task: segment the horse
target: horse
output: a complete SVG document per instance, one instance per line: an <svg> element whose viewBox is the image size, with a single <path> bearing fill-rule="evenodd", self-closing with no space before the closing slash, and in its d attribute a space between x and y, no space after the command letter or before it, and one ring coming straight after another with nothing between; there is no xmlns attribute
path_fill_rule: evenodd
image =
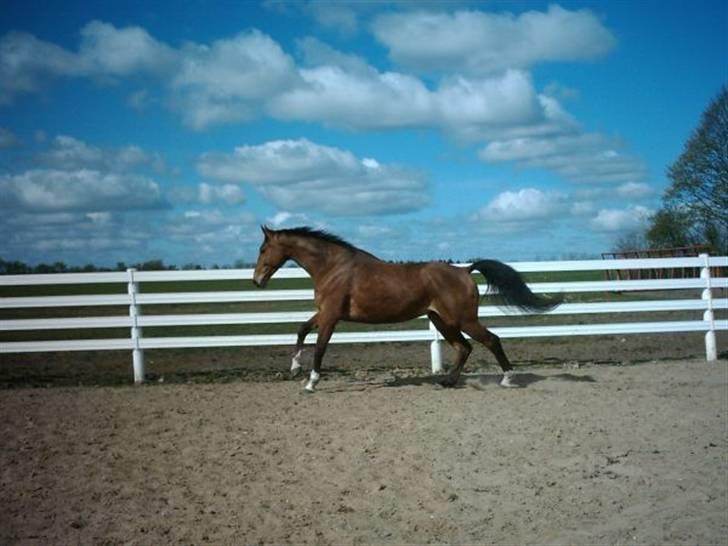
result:
<svg viewBox="0 0 728 546"><path fill-rule="evenodd" d="M463 332L489 349L495 357L503 373L500 385L504 387L516 387L513 378L513 368L503 349L499 338L478 321L479 291L471 272L478 271L486 278L490 291L495 290L500 305L519 308L529 312L546 312L561 304L562 296L538 296L530 290L518 272L504 263L494 260L478 260L468 267L458 267L442 262L398 263L386 262L328 232L307 227L275 230L261 225L264 237L254 271L253 284L263 289L275 272L289 260L293 260L311 276L313 282L316 313L298 329L296 346L291 365L291 376L295 377L303 370L300 361L306 336L314 329L318 329L312 369L304 390L313 393L320 378L323 357L330 339L338 322L383 323L402 322L426 315L455 352L455 362L450 372L440 383L445 387L455 387L472 347Z"/></svg>

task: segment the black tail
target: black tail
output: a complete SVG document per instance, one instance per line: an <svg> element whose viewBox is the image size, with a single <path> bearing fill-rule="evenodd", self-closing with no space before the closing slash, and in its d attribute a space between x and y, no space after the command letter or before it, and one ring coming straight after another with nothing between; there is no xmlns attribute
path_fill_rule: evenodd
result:
<svg viewBox="0 0 728 546"><path fill-rule="evenodd" d="M563 298L561 294L549 297L540 296L533 293L528 287L519 273L508 265L495 260L482 260L474 263L470 266L469 271L477 270L487 279L489 289L497 291L496 297L504 306L515 307L527 312L545 312L553 309L563 302Z"/></svg>

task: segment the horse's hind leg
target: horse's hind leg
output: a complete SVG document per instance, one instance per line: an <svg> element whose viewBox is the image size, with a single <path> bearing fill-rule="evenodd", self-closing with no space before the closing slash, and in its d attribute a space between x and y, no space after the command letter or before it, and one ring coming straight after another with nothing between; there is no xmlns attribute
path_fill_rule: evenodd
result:
<svg viewBox="0 0 728 546"><path fill-rule="evenodd" d="M466 361L472 350L472 347L462 334L459 328L445 323L441 317L435 311L429 311L428 317L438 330L453 348L456 352L456 359L453 368L445 379L441 381L441 385L445 387L456 387L462 370Z"/></svg>
<svg viewBox="0 0 728 546"><path fill-rule="evenodd" d="M463 330L472 338L481 343L491 351L495 357L504 374L503 378L500 385L504 387L518 387L512 382L513 374L513 368L502 347L499 337L488 330L475 319L463 325Z"/></svg>
<svg viewBox="0 0 728 546"><path fill-rule="evenodd" d="M296 351L293 357L290 372L291 378L294 378L298 376L302 370L302 366L300 359L303 352L303 349L306 336L311 332L311 330L317 327L317 320L318 314L314 314L311 318L299 327L297 338Z"/></svg>

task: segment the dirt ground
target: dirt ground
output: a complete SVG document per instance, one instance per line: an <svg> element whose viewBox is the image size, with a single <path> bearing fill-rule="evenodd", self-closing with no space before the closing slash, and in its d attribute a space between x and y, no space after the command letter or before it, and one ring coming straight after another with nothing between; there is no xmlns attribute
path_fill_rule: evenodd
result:
<svg viewBox="0 0 728 546"><path fill-rule="evenodd" d="M482 367L468 375L460 388L444 389L406 366L360 367L328 374L315 395L305 395L298 381L275 380L278 370L268 380L197 383L191 371L177 382L166 380L162 364L149 363L159 380L143 385L0 389L0 544L250 544L254 543L359 544L489 543L514 544L728 544L728 360L708 363L698 358L623 365L614 351L630 342L615 338L612 353L599 365L565 361L519 368L520 389L500 389L496 368ZM336 358L355 357L352 348L332 349L332 368ZM372 347L368 358L384 357L385 349ZM397 361L407 363L404 350Z"/></svg>
<svg viewBox="0 0 728 546"><path fill-rule="evenodd" d="M503 339L503 347L511 360L516 366L576 364L628 364L661 360L699 359L706 357L702 333L673 333L673 334L596 336L557 338ZM218 383L242 381L277 381L286 380L293 346L158 350L145 351L146 372L149 380L170 383ZM132 380L130 351L108 351L104 352L77 352L13 354L0 354L0 388L95 385L128 385ZM365 378L372 373L396 373L401 376L421 376L427 374L431 367L429 343L377 343L362 345L330 345L324 363L324 371L329 378ZM476 343L465 370L477 372L494 363L493 356ZM728 359L728 332L717 332L719 356ZM452 360L450 348L443 346L443 356L446 363ZM305 360L311 361L311 348L306 351Z"/></svg>

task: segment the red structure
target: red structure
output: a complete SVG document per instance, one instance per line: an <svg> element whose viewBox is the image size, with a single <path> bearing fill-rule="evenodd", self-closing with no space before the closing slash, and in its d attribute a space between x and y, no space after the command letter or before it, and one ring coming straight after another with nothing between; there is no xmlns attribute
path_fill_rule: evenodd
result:
<svg viewBox="0 0 728 546"><path fill-rule="evenodd" d="M685 268L654 269L622 270L605 270L606 280L630 280L676 278L692 278L700 276L700 268ZM708 252L708 246L698 245L694 246L662 249L651 249L615 252L607 252L600 254L604 260L614 259L668 258L673 257L695 257Z"/></svg>

